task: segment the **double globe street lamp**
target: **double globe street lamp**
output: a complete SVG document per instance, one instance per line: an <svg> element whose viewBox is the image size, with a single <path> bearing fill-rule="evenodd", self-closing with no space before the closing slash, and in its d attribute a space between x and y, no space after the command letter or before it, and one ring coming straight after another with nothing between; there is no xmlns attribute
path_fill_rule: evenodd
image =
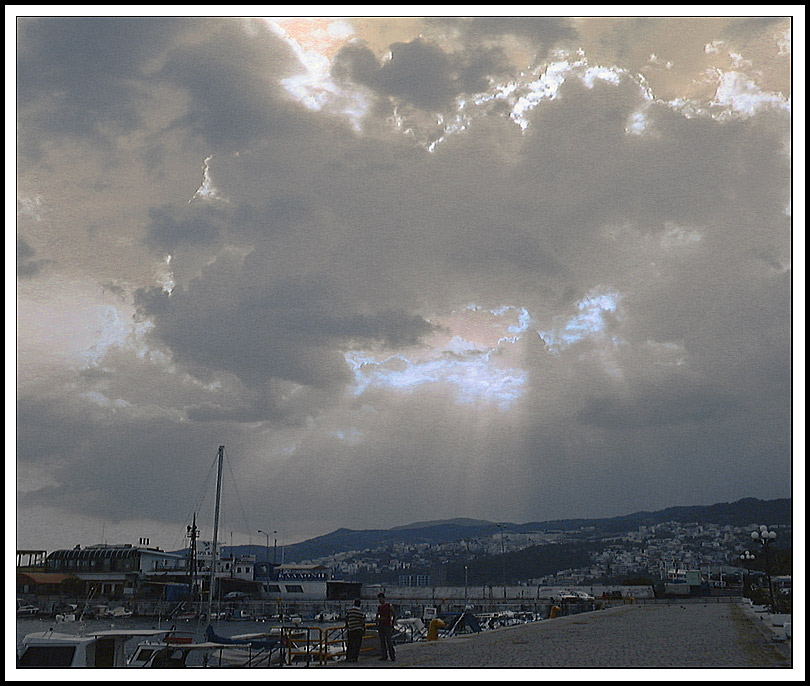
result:
<svg viewBox="0 0 810 686"><path fill-rule="evenodd" d="M755 557L750 551L746 550L740 555L740 559L745 570L750 571L750 566ZM743 574L743 593L745 596L745 589L746 583L745 574Z"/></svg>
<svg viewBox="0 0 810 686"><path fill-rule="evenodd" d="M751 538L760 544L763 550L765 557L765 569L768 581L768 585L770 601L771 613L776 611L771 575L770 550L770 544L776 539L777 535L775 531L771 530L765 525L761 525L758 530L751 532Z"/></svg>

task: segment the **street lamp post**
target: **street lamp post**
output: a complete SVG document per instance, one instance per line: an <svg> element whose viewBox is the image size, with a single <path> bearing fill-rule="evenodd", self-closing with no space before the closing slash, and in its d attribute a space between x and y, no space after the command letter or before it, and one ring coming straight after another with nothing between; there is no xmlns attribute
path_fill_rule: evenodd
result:
<svg viewBox="0 0 810 686"><path fill-rule="evenodd" d="M269 563L269 535L268 533L263 531L264 530L258 530L258 533L265 535L266 539L266 543L265 560L266 563Z"/></svg>
<svg viewBox="0 0 810 686"><path fill-rule="evenodd" d="M270 534L262 530L258 530L258 532L266 536L266 552L265 561L269 563L269 540ZM276 539L277 530L272 532L274 538L273 559L273 563L275 566L276 562L277 538Z"/></svg>
<svg viewBox="0 0 810 686"><path fill-rule="evenodd" d="M765 555L765 569L768 581L768 585L771 609L771 613L776 611L771 576L770 551L770 545L777 536L776 532L768 529L767 525L761 525L758 530L751 532L751 538L760 543Z"/></svg>
<svg viewBox="0 0 810 686"><path fill-rule="evenodd" d="M750 567L751 561L755 559L755 556L749 551L747 550L739 556L742 562L744 567L747 571L750 571ZM743 595L745 595L745 574L743 574Z"/></svg>
<svg viewBox="0 0 810 686"><path fill-rule="evenodd" d="M503 594L505 600L507 596L506 585L506 566L505 553L504 532L505 524L497 524L497 525L501 532L501 539L502 561L502 576Z"/></svg>

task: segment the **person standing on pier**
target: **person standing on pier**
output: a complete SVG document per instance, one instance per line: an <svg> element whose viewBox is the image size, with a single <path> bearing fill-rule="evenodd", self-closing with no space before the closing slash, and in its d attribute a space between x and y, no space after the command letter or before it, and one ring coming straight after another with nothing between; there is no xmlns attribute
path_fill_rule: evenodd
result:
<svg viewBox="0 0 810 686"><path fill-rule="evenodd" d="M359 657L363 636L365 632L365 615L361 608L361 603L360 599L355 599L354 604L346 611L347 648L346 657L346 662L357 662Z"/></svg>
<svg viewBox="0 0 810 686"><path fill-rule="evenodd" d="M380 661L384 661L390 658L391 661L395 661L395 652L393 642L393 632L395 620L395 614L393 606L387 602L384 593L379 593L378 598L379 602L376 615L377 625L380 643L380 648L381 654Z"/></svg>

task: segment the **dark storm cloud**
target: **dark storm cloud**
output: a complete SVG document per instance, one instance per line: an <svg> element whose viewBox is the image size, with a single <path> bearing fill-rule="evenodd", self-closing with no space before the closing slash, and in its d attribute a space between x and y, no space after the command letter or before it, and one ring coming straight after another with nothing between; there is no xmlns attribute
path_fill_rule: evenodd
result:
<svg viewBox="0 0 810 686"><path fill-rule="evenodd" d="M169 37L189 28L189 21L164 18L47 17L18 19L17 70L17 106L25 125L23 132L36 129L36 136L30 135L24 139L32 143L43 137L79 135L88 138L116 133L140 124L138 108L139 94L132 84L142 77L145 65L163 50Z"/></svg>
<svg viewBox="0 0 810 686"><path fill-rule="evenodd" d="M238 22L220 22L201 39L172 50L158 76L187 91L191 99L188 112L176 125L188 127L217 150L238 150L265 138L301 135L299 121L306 118L293 104L283 99L279 81L293 74L294 65L291 52L281 41L265 31L248 34Z"/></svg>
<svg viewBox="0 0 810 686"><path fill-rule="evenodd" d="M16 268L17 276L23 278L29 278L38 275L46 265L51 264L51 260L35 259L36 251L21 237L17 235L16 244Z"/></svg>
<svg viewBox="0 0 810 686"><path fill-rule="evenodd" d="M75 17L19 19L17 74L18 109L24 116L23 140L34 150L40 137L79 135L86 138L107 137L143 125L145 95L156 85L165 84L191 96L189 112L175 126L188 126L212 145L236 150L261 137L294 132L297 113L279 100L278 79L290 75L293 64L291 52L283 43L265 31L249 33L239 20L181 19L146 17L121 18Z"/></svg>
<svg viewBox="0 0 810 686"><path fill-rule="evenodd" d="M292 189L288 192L276 187L267 189L266 197L244 197L236 188L232 197L238 201L217 203L189 202L149 209L149 222L146 228L145 244L151 249L159 252L174 253L180 248L187 250L198 248L209 254L215 253L226 240L239 244L252 245L272 239L278 239L311 220L315 205L314 199ZM230 195L231 188L224 191Z"/></svg>
<svg viewBox="0 0 810 686"><path fill-rule="evenodd" d="M706 214L720 211L719 195L728 187L727 174L737 174L740 168L728 169L728 155L745 156L753 152L737 150L739 126L719 127L715 122L686 119L659 106L648 113L652 120L650 126L660 133L640 140L628 136L627 131L634 109L640 105L638 86L627 80L620 87L599 82L591 89L571 79L563 85L559 99L536 110L531 119L533 129L521 151L521 168L526 173L521 184L543 194L547 200L541 221L556 225L562 239L572 238L569 226L586 226L592 229L611 221L634 219L661 221L671 218L687 221L705 221Z"/></svg>
<svg viewBox="0 0 810 686"><path fill-rule="evenodd" d="M543 240L531 234L531 230L523 227L511 225L512 226L494 226L489 234L476 239L473 246L465 241L460 241L456 251L450 251L447 263L456 269L463 270L491 272L494 264L501 264L505 270L515 270L519 273L534 275L542 278L572 276L567 271L567 267L560 262L549 249L543 247Z"/></svg>
<svg viewBox="0 0 810 686"><path fill-rule="evenodd" d="M786 257L787 231L760 231L759 221L771 223L784 216L783 190L790 176L789 160L782 154L785 114L720 123L702 118L688 119L660 104L645 109L649 134L642 137L627 135L627 126L640 101L633 85L596 84L592 91L577 83L564 84L559 100L545 104L532 115L532 128L522 146L510 196L515 199L515 209L545 242L543 246L563 262L589 260L589 255L600 255L603 261L594 272L621 281L623 273L631 273L635 265L625 262L621 271L612 257L620 261L632 256L635 248L606 240L606 227L635 226L642 234L663 235L668 222L697 227L716 260L733 269L723 250L716 256L713 252L736 232L738 241L743 234L748 246L767 244L770 252L777 243L779 252ZM595 254L592 249L601 243L603 247Z"/></svg>
<svg viewBox="0 0 810 686"><path fill-rule="evenodd" d="M66 444L91 430L93 422L89 412L77 412L62 405L52 397L42 398L24 394L18 398L16 406L17 459L24 463L57 463L64 457L61 452ZM48 417L47 423L43 421L43 417Z"/></svg>
<svg viewBox="0 0 810 686"><path fill-rule="evenodd" d="M459 95L476 93L485 90L489 84L488 77L505 72L505 62L500 52L495 50L478 50L455 54L447 54L439 46L422 39L417 39L409 43L396 43L391 46L391 59L380 63L368 47L351 45L344 47L336 57L333 73L337 78L351 81L368 87L379 95L388 96L430 112L440 112L450 107Z"/></svg>
<svg viewBox="0 0 810 686"><path fill-rule="evenodd" d="M249 387L277 378L309 386L324 387L349 380L348 371L340 349L357 343L393 345L413 344L433 329L422 317L401 311L357 312L351 303L341 300L328 275L306 278L264 276L264 281L255 281L239 260L219 259L186 289L174 291L171 296L157 289L141 292L137 300L142 313L155 323L154 336L172 350L175 358L206 379L211 371L225 371L235 374Z"/></svg>
<svg viewBox="0 0 810 686"><path fill-rule="evenodd" d="M49 466L49 474L58 485L42 487L20 496L20 503L25 506L49 506L57 503L71 512L100 516L109 521L138 517L176 520L186 515L193 496L192 489L199 486L199 477L210 465L211 447L226 436L221 425L212 425L209 431L203 425L181 425L166 415L138 418L99 407L79 409L75 404L56 398L45 401L23 397L18 405L17 428L20 461ZM46 426L41 419L46 416L50 419ZM140 488L145 481L149 487Z"/></svg>
<svg viewBox="0 0 810 686"><path fill-rule="evenodd" d="M764 17L742 17L731 22L724 32L724 35L731 36L750 38L761 34L763 30L769 29L783 23L785 17L774 16Z"/></svg>
<svg viewBox="0 0 810 686"><path fill-rule="evenodd" d="M417 505L432 517L468 515L517 519L618 513L635 508L783 493L790 465L790 261L788 114L774 109L745 117L687 116L672 103L650 102L632 74L586 85L574 69L553 99L537 100L523 131L509 116L506 102L477 112L463 131L440 130L432 153L384 126L381 108L366 115L361 134L337 115L304 110L285 94L278 80L295 73L288 49L275 38L229 21L188 25L175 36L164 24L128 57L129 35L142 37L144 24L118 26L122 49L104 70L88 56L113 51L113 39L87 37L85 24L66 22L54 48L43 42L51 24L33 24L23 61L27 135L93 134L107 125L137 124L137 98L156 104L169 89L176 97L158 120L110 154L150 153L150 174L128 177L146 199L139 221L113 207L104 226L115 248L100 258L116 268L119 245L134 245L150 257L134 298L143 335L129 348L122 342L60 389L20 395L18 461L32 467L50 463L53 485L35 489L24 501L124 517L150 510L171 519L169 499L212 446L234 442L253 458L251 508L261 512L272 489L278 506L303 518L314 501L326 512L370 526L400 524ZM458 395L438 382L413 390L375 388L354 399L347 350L383 352L422 346L446 314L468 305L525 307L534 319L511 363L527 372L523 394L512 410L458 403ZM446 113L505 67L495 38L509 35L541 52L572 37L568 20L458 19L454 53L424 38L396 44L387 63L356 44L342 49L333 72L392 102ZM583 299L608 292L617 306L587 320ZM130 484L160 471L153 504ZM25 241L18 244L18 265L31 269L38 261ZM193 194L203 158L213 192ZM153 285L158 268L175 284L171 293ZM67 102L65 129L48 113ZM572 320L580 337L569 344L561 333ZM37 85L33 77L40 62L54 69ZM60 77L56 56L76 52ZM545 347L534 329L561 334ZM166 178L174 179L175 196L160 195ZM756 473L763 461L774 468L763 483ZM639 134L627 131L640 113L646 126ZM110 86L110 95L95 94L88 83ZM60 92L59 80L80 84Z"/></svg>
<svg viewBox="0 0 810 686"><path fill-rule="evenodd" d="M684 424L688 422L713 423L740 409L736 401L698 380L690 382L680 379L674 384L636 389L631 399L623 399L614 395L588 399L576 419L584 424L619 430L656 426Z"/></svg>
<svg viewBox="0 0 810 686"><path fill-rule="evenodd" d="M193 244L209 244L214 242L220 237L220 229L210 211L198 213L185 207L180 213L174 213L170 207L162 207L149 209L150 224L147 229L146 243L152 248L171 253L175 251L178 246Z"/></svg>

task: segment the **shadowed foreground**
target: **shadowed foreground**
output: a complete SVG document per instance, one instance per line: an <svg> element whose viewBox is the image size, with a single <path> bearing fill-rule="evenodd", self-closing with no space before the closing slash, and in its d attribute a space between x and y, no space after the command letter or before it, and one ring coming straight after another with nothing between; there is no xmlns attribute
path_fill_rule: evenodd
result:
<svg viewBox="0 0 810 686"><path fill-rule="evenodd" d="M374 654L355 664L337 663L332 666L346 669L363 668L576 668L790 668L789 646L776 647L736 603L705 604L686 603L666 605L631 605L500 629L495 631L398 646L396 662L379 662Z"/></svg>

